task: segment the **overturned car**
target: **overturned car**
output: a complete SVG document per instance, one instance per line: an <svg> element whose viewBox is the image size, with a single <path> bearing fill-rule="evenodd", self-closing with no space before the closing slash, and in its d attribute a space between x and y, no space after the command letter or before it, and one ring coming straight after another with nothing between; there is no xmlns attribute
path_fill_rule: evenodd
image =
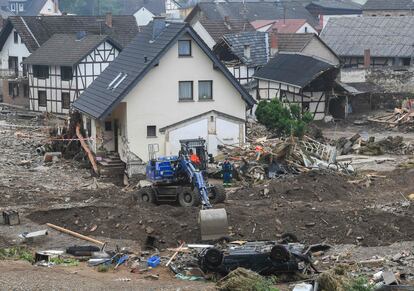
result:
<svg viewBox="0 0 414 291"><path fill-rule="evenodd" d="M229 245L226 249L212 248L207 248L201 251L198 256L199 267L206 273L214 272L224 276L239 267L249 269L262 275L267 275L285 273L293 273L298 272L305 273L312 270L317 272L311 260L311 252L312 248L310 247L305 250L305 246L299 243L281 244L270 241L262 242L247 242L241 245Z"/></svg>

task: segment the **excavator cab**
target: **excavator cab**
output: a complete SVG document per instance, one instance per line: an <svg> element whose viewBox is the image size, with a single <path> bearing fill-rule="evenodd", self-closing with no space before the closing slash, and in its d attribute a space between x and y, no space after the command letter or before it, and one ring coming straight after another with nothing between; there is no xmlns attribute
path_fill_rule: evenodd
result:
<svg viewBox="0 0 414 291"><path fill-rule="evenodd" d="M180 140L181 148L181 150L186 152L186 154L189 154L190 149L191 150L199 157L201 162L200 166L198 166L198 169L202 171L206 171L208 166L209 158L206 147L206 142L203 138L200 138L196 139L192 139Z"/></svg>

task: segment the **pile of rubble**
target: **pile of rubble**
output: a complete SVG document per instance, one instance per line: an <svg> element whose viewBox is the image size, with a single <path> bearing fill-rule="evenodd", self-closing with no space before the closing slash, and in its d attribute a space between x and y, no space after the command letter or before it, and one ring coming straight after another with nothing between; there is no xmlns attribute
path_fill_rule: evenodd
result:
<svg viewBox="0 0 414 291"><path fill-rule="evenodd" d="M363 138L360 134L356 134L349 139L345 138L341 138L336 141L336 147L338 151L338 155L357 154L374 156L386 154L403 155L408 155L414 153L414 145L410 143L405 143L403 136L389 136L386 138L376 141L375 137Z"/></svg>
<svg viewBox="0 0 414 291"><path fill-rule="evenodd" d="M285 138L270 138L264 137L258 138L243 147L228 145L224 145L220 147L222 154L215 158L219 162L227 158L233 162L236 170L236 178L240 180L254 183L266 179L270 179L285 175L302 173L317 169L328 169L339 170L348 173L354 172L352 168L342 164L338 164L336 160L336 148L332 146L321 143L309 137L305 136L302 140L294 137Z"/></svg>
<svg viewBox="0 0 414 291"><path fill-rule="evenodd" d="M394 108L394 112L378 115L373 116L368 118L368 121L385 125L387 125L390 127L405 126L412 127L414 124L414 99L409 99L403 103L401 108Z"/></svg>

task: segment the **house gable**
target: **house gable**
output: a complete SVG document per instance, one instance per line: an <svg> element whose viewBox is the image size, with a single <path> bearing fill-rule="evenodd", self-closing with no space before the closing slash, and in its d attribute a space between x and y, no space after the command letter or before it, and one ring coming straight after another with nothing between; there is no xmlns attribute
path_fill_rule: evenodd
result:
<svg viewBox="0 0 414 291"><path fill-rule="evenodd" d="M40 10L38 14L41 15L61 15L61 12L55 4L53 0L47 0L43 6Z"/></svg>
<svg viewBox="0 0 414 291"><path fill-rule="evenodd" d="M152 25L147 27L120 55L120 56L88 90L75 102L74 107L78 110L95 118L100 119L105 118L142 79L152 70L157 66L160 60L177 42L186 32L212 62L215 69L223 74L225 78L239 93L249 108L255 103L254 99L248 93L212 52L205 43L198 35L188 24L176 23L170 23L154 41L152 38ZM114 80L119 74L124 74L124 79L121 84L112 90L108 90L108 80ZM131 66L122 66L125 62L129 62ZM137 54L137 47L141 47L140 48ZM190 70L194 70L193 66Z"/></svg>
<svg viewBox="0 0 414 291"><path fill-rule="evenodd" d="M126 112L127 136L129 143L129 149L141 158L147 158L147 147L141 145L145 143L163 144L164 137L162 137L159 129L170 126L196 116L204 114L208 111L222 111L237 120L236 124L245 119L246 113L246 103L240 97L240 93L228 80L221 71L214 68L214 63L188 32L180 36L158 61L158 65L150 70L132 89L121 101L126 104ZM193 100L179 101L179 83L183 81L192 82ZM212 81L212 100L203 100L199 98L200 81ZM191 40L191 45L192 57L178 57L178 40ZM147 126L156 126L157 136L146 140Z"/></svg>
<svg viewBox="0 0 414 291"><path fill-rule="evenodd" d="M79 96L101 73L119 54L119 48L113 44L110 40L105 39L97 45L90 51L89 51L79 60L72 64L66 62L61 64L52 64L48 65L49 75L47 79L36 78L33 73L33 67L29 66L29 81L31 93L30 96L30 109L36 111L44 111L65 114L69 113L69 107L63 107L63 95L69 96L69 104L73 103ZM62 67L71 67L73 77L67 81L62 78ZM44 91L46 95L46 106L40 106L39 101L39 91Z"/></svg>
<svg viewBox="0 0 414 291"><path fill-rule="evenodd" d="M30 53L19 34L18 39L18 43L15 43L15 32L18 32L13 28L11 26L11 30L6 39L4 42L3 48L0 52L1 69L6 70L9 68L9 57L17 57L18 59L18 65L22 62L24 58L29 57Z"/></svg>
<svg viewBox="0 0 414 291"><path fill-rule="evenodd" d="M137 22L138 26L144 26L148 24L153 18L155 15L150 11L144 7L142 7L134 13L134 16Z"/></svg>
<svg viewBox="0 0 414 291"><path fill-rule="evenodd" d="M340 60L338 56L318 37L315 35L316 36L312 38L310 42L308 42L301 52L310 55L316 56L325 60L335 65L339 65L340 64Z"/></svg>

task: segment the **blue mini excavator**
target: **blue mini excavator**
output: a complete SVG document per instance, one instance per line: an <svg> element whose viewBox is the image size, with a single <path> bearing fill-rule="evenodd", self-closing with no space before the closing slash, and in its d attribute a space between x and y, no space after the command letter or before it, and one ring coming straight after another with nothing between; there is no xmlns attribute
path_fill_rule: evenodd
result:
<svg viewBox="0 0 414 291"><path fill-rule="evenodd" d="M225 202L225 189L221 186L209 184L205 173L208 157L204 139L195 139L191 140L180 140L181 148L178 156L156 157L153 150L150 150L150 160L146 167L146 177L151 186L144 187L134 194L134 200L154 203L169 202L177 202L184 207L201 206L199 220L202 240L215 240L227 236L228 228L227 214L224 208L214 210L212 204ZM196 166L190 161L189 154L190 150L196 153L200 159L200 165Z"/></svg>

